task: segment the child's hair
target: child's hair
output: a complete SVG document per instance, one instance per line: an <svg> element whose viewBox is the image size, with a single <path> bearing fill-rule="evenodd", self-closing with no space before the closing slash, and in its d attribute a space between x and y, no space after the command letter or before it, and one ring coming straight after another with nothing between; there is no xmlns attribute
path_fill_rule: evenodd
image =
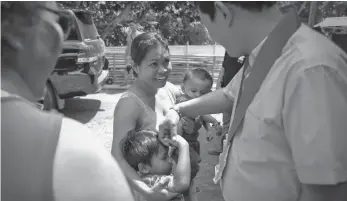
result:
<svg viewBox="0 0 347 201"><path fill-rule="evenodd" d="M183 82L184 83L189 80L193 78L197 78L201 80L209 80L211 83L211 87L213 83L213 79L212 77L205 69L201 68L196 68L192 70L190 70L186 73L184 77Z"/></svg>
<svg viewBox="0 0 347 201"><path fill-rule="evenodd" d="M122 150L124 158L125 158L129 165L137 171L139 171L138 166L139 163L150 164L151 159L154 154L158 154L159 146L160 146L160 142L155 132L147 130L142 130L144 131L130 131L128 132L126 137L123 139L122 144Z"/></svg>
<svg viewBox="0 0 347 201"><path fill-rule="evenodd" d="M147 32L149 33L144 33L137 36L136 36L132 42L131 49L131 57L134 62L136 65L140 65L146 55L151 48L156 47L159 45L163 46L168 52L170 50L169 49L167 41L163 39L163 38L160 34L151 32Z"/></svg>

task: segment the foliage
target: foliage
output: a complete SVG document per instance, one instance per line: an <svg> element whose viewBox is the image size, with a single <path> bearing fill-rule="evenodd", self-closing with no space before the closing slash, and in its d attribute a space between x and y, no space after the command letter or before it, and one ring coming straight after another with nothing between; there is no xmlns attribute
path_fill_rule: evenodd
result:
<svg viewBox="0 0 347 201"><path fill-rule="evenodd" d="M168 40L170 45L183 45L188 42L192 45L211 44L212 42L207 30L200 22L199 16L197 10L192 2L188 1L135 1L131 2L125 1L64 1L59 3L66 8L79 8L94 11L94 22L100 34L103 38L108 46L122 46L126 45L126 36L129 29L129 20L133 20L141 25L145 31L156 31L161 33ZM317 3L317 11L315 20L317 23L327 17L338 16L347 16L347 2L339 1L325 1ZM310 7L310 2L303 2L279 1L279 6L293 5L298 10L303 21L307 23ZM131 10L123 16L120 20L122 11L129 6Z"/></svg>
<svg viewBox="0 0 347 201"><path fill-rule="evenodd" d="M57 2L66 8L79 8L94 11L94 22L100 34L104 39L107 45L112 46L122 46L126 44L126 37L128 30L129 19L138 23L143 27L144 31L156 31L161 33L169 42L169 44L186 44L188 41L191 44L204 44L211 43L211 40L205 28L203 28L199 22L199 17L194 5L193 2L183 1L138 1L134 2L118 1L95 2L87 1L81 1L77 2ZM112 29L104 33L107 26L114 21L127 6L130 6L130 12L125 20L116 23L112 25ZM202 36L198 39L193 38L195 35ZM196 33L200 31L202 33Z"/></svg>
<svg viewBox="0 0 347 201"><path fill-rule="evenodd" d="M347 16L347 2L345 1L318 1L317 4L317 9L314 24L318 23L324 20L325 18L330 17L336 17ZM306 23L308 22L309 15L310 9L310 2L296 1L283 1L278 4L281 6L293 5L298 11L302 11L299 13L302 20Z"/></svg>

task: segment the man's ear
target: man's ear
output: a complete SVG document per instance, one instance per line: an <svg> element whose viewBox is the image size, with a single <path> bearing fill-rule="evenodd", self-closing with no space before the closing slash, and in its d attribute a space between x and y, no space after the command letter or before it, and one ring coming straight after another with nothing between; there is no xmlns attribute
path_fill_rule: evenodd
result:
<svg viewBox="0 0 347 201"><path fill-rule="evenodd" d="M135 63L132 67L133 71L138 75L139 75L139 66L136 64Z"/></svg>
<svg viewBox="0 0 347 201"><path fill-rule="evenodd" d="M150 165L142 163L139 163L138 166L139 172L145 174L151 173L150 172L151 168Z"/></svg>
<svg viewBox="0 0 347 201"><path fill-rule="evenodd" d="M226 24L228 27L231 26L233 18L233 14L232 7L227 5L224 3L220 1L216 1L214 4L216 11L216 18L218 18L218 17L222 19L226 22Z"/></svg>

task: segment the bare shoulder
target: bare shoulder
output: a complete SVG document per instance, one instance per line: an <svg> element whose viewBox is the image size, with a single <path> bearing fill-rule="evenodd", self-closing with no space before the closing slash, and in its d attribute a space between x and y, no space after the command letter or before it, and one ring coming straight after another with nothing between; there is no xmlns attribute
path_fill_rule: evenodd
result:
<svg viewBox="0 0 347 201"><path fill-rule="evenodd" d="M127 115L138 116L138 114L140 110L140 101L138 97L130 92L127 91L123 93L116 106L114 112L114 114L115 118L118 114L122 114L122 116Z"/></svg>
<svg viewBox="0 0 347 201"><path fill-rule="evenodd" d="M104 201L113 200L133 200L131 192L126 179L123 174L117 162L111 155L86 127L78 122L67 118L63 118L61 131L54 162L54 173L53 177L54 185L54 189L56 200L100 200Z"/></svg>

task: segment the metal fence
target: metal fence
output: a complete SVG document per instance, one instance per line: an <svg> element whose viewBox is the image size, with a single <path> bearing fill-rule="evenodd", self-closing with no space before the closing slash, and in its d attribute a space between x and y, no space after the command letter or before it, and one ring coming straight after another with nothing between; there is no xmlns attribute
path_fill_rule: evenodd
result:
<svg viewBox="0 0 347 201"><path fill-rule="evenodd" d="M215 81L218 79L218 76L224 56L225 51L223 47L219 45L210 45L196 46L192 46L188 45L174 46L169 46L170 51L170 55L172 67L172 72L170 76L169 81L175 84L179 84L181 83L185 73L189 68L203 68L207 70L213 77ZM117 85L124 83L125 61L125 47L107 47L106 49L107 51L106 56L109 61L110 73L113 79L113 83Z"/></svg>

